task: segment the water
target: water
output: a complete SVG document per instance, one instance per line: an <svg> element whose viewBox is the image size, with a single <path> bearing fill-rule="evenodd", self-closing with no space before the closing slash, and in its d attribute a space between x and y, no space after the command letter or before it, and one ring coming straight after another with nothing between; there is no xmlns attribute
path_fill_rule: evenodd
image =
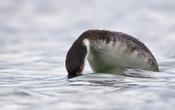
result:
<svg viewBox="0 0 175 110"><path fill-rule="evenodd" d="M174 110L175 104L175 42L175 34L174 30L175 26L175 0L160 0L156 1L150 0L109 0L105 1L99 0L90 0L86 1L80 0L76 0L72 1L68 0L61 1L57 0L1 0L0 9L0 106L1 110L94 110L166 110ZM84 72L86 75L68 80L66 77L67 73L64 64L66 53L75 39L84 31L91 28L105 29L125 32L134 36L146 44L153 53L157 59L160 67L161 72L153 72L127 69L123 75L105 74L106 73L96 74L92 73L90 68L87 64Z"/></svg>

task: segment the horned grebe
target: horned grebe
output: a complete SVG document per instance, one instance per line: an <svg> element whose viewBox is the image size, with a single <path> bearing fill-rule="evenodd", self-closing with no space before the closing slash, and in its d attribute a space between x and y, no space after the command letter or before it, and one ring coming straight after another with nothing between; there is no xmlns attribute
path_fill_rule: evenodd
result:
<svg viewBox="0 0 175 110"><path fill-rule="evenodd" d="M109 72L116 73L117 70L124 69L129 68L142 69L144 70L159 71L158 65L156 60L149 49L141 42L135 38L127 34L121 32L117 32L104 30L89 30L80 35L80 36L73 44L71 48L69 50L66 57L66 68L68 72L68 78L71 78L82 75L83 70L86 57L93 71L97 73L102 72L108 73ZM112 70L116 70L116 71L110 71Z"/></svg>

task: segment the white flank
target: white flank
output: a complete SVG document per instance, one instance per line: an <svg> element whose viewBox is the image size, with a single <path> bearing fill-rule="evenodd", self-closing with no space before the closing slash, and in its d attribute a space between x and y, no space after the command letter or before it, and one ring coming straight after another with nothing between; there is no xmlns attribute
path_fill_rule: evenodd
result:
<svg viewBox="0 0 175 110"><path fill-rule="evenodd" d="M115 43L112 41L108 43L105 43L107 42L102 40L92 41L87 40L89 39L85 39L84 38L83 43L87 48L87 54L86 58L87 58L91 67L94 72L111 72L111 70L116 70L113 73L117 72L117 70L119 70L127 68L147 69L150 70L152 69L150 65L148 63L148 56L142 57L138 57L139 52L136 50L132 52L127 51L129 50L126 44L119 42L115 42Z"/></svg>

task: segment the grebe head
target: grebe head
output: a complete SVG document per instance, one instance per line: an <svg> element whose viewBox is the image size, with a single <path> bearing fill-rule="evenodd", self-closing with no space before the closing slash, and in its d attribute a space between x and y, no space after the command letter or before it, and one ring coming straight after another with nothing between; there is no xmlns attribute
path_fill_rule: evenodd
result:
<svg viewBox="0 0 175 110"><path fill-rule="evenodd" d="M70 49L69 50L66 57L66 68L68 72L68 73L67 77L69 78L78 77L76 76L81 76L83 71L84 65L84 60L86 56L87 52L87 49L85 45L84 46L81 39L77 39L76 43L75 41L74 43Z"/></svg>

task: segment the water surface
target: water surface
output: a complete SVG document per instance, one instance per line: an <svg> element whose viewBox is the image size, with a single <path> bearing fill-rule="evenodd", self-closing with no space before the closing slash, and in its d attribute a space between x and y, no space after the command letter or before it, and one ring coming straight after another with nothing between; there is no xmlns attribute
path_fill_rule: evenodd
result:
<svg viewBox="0 0 175 110"><path fill-rule="evenodd" d="M67 0L62 1L58 0L1 0L0 9L0 106L1 110L133 110L174 110L175 104L175 42L175 13L175 1L171 0L162 0L156 1L146 0L109 0L105 1L99 0L90 0L86 1L78 0L71 1ZM146 44L158 60L161 72L154 72L128 69L122 73L125 75L117 75L104 73L98 74L93 73L87 64L85 70L86 74L82 76L68 80L66 77L67 73L64 64L66 53L77 37L84 31L91 28L105 29L125 32L134 36Z"/></svg>

